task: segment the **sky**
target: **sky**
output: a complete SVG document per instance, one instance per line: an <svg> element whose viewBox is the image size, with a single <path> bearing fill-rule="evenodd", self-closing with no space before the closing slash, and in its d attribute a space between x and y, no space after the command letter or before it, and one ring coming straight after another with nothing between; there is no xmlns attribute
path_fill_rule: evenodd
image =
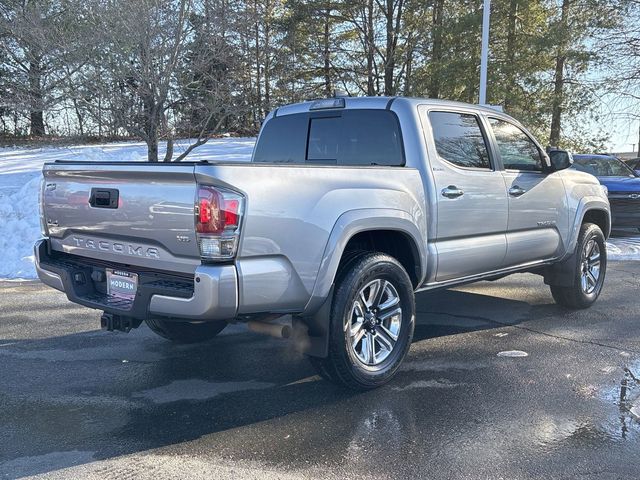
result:
<svg viewBox="0 0 640 480"><path fill-rule="evenodd" d="M599 115L598 120L587 120L588 124L588 128L594 135L600 131L609 136L609 152L618 153L638 152L638 143L640 140L640 111L638 111L637 103L625 98L618 94L607 94L601 98L597 108Z"/></svg>

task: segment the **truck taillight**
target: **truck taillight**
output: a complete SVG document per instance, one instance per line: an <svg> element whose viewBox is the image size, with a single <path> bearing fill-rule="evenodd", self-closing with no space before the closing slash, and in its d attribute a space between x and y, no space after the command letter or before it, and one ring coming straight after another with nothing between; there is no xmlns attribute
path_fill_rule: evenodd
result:
<svg viewBox="0 0 640 480"><path fill-rule="evenodd" d="M195 212L195 225L201 257L207 260L227 260L233 258L237 251L244 200L243 196L235 192L217 187L209 186L199 186Z"/></svg>

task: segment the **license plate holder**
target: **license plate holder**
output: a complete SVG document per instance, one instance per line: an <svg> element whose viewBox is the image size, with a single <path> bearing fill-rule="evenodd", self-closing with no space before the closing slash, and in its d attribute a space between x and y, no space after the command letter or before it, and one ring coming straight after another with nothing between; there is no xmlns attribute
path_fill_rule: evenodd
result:
<svg viewBox="0 0 640 480"><path fill-rule="evenodd" d="M138 284L138 274L112 269L106 269L107 283L107 294L113 296L126 299L133 299L136 295Z"/></svg>

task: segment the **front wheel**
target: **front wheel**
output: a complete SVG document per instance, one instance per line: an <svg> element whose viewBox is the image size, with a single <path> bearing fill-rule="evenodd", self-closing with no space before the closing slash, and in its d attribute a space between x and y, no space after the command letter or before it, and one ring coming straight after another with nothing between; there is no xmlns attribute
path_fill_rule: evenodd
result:
<svg viewBox="0 0 640 480"><path fill-rule="evenodd" d="M361 254L347 263L338 276L330 316L329 353L327 358L311 358L311 362L322 377L356 390L365 390L378 387L389 381L395 374L408 351L413 335L415 319L415 303L412 282L402 266L395 258L379 253Z"/></svg>
<svg viewBox="0 0 640 480"><path fill-rule="evenodd" d="M576 249L577 260L575 263L574 284L570 287L551 286L551 292L555 302L570 309L584 309L590 307L598 298L604 285L607 263L607 255L605 239L602 231L596 224L584 223L581 228Z"/></svg>
<svg viewBox="0 0 640 480"><path fill-rule="evenodd" d="M194 343L203 342L212 339L226 327L228 323L222 320L203 322L189 322L155 318L150 318L145 321L149 327L153 332L166 339L178 343Z"/></svg>

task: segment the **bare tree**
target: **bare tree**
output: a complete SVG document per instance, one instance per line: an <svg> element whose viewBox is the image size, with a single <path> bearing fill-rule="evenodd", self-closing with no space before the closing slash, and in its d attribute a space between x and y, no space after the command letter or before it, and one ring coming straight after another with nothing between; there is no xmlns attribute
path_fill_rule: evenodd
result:
<svg viewBox="0 0 640 480"><path fill-rule="evenodd" d="M214 84L206 98L207 104L189 105L183 97L184 78L182 78L184 62L188 57L190 45L196 35L194 18L202 14L202 3L191 0L175 0L170 2L159 0L140 0L133 2L122 0L112 0L105 5L97 0L92 11L92 22L105 47L103 56L96 59L109 80L107 96L113 99L109 107L117 125L128 133L142 138L146 142L148 162L159 161L159 141L166 138L167 146L163 161L180 160L196 147L202 145L224 122L220 119L212 126L211 118L232 115L233 108L222 101L223 90ZM186 115L186 123L194 118L187 113L188 108L210 109L198 131L196 140L184 153L174 159L173 141L179 113ZM195 64L201 62L211 62L211 56L219 54L219 45L203 44L199 46L205 53L192 56L192 71L205 72ZM186 80L187 91L192 82Z"/></svg>
<svg viewBox="0 0 640 480"><path fill-rule="evenodd" d="M46 134L45 121L45 114L47 110L60 102L59 89L70 81L71 77L84 65L84 59L89 51L82 35L85 31L82 26L82 13L85 9L83 2L72 0L5 0L0 5L0 50L5 54L5 74L2 79L4 93L1 107L27 112L31 135L42 135Z"/></svg>

